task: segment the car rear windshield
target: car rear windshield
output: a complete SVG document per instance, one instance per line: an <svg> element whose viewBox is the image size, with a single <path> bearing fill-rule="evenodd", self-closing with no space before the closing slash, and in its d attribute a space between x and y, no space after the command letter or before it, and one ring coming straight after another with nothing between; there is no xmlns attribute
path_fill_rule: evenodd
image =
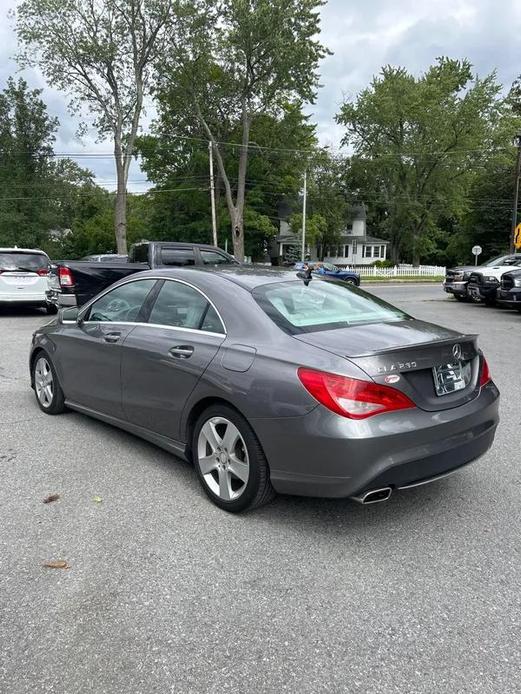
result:
<svg viewBox="0 0 521 694"><path fill-rule="evenodd" d="M0 254L0 271L28 271L35 272L40 269L46 268L49 263L48 258L43 254L15 252L8 252L2 251Z"/></svg>
<svg viewBox="0 0 521 694"><path fill-rule="evenodd" d="M253 296L264 311L277 325L290 334L328 330L363 324L398 321L411 318L408 315L374 296L352 286L348 286L341 282L313 279L306 285L304 281L269 284L256 288L253 292Z"/></svg>

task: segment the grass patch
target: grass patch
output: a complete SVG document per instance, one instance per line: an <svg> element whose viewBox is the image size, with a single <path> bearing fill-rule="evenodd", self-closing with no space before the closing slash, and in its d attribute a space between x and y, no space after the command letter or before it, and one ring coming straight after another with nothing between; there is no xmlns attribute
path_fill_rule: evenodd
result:
<svg viewBox="0 0 521 694"><path fill-rule="evenodd" d="M423 276L395 277L365 276L361 276L361 284L368 283L381 283L404 284L413 282L416 283L426 283L428 284L439 283L444 280L444 276L440 275L440 276L427 277Z"/></svg>

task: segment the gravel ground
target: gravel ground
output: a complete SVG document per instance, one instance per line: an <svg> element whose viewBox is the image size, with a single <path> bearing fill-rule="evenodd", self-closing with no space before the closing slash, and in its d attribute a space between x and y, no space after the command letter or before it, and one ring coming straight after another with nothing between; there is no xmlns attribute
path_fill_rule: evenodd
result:
<svg viewBox="0 0 521 694"><path fill-rule="evenodd" d="M453 302L436 286L373 286L372 291L421 318L478 334L502 394L502 420L493 451L465 471L429 486L396 494L388 503L365 508L348 501L282 497L259 511L237 517L224 514L206 500L190 467L151 445L74 412L51 418L39 412L28 384L27 359L31 332L48 318L37 311L0 312L0 528L0 690L1 694L79 693L113 694L259 692L511 693L521 691L520 656L521 639L520 386L518 356L521 351L521 314ZM70 570L45 569L43 561L67 560ZM52 492L61 495L56 503L41 503Z"/></svg>

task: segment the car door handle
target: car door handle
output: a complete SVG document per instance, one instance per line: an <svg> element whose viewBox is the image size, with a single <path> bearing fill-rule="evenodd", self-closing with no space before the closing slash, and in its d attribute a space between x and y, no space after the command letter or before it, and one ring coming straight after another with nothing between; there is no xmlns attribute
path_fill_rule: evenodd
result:
<svg viewBox="0 0 521 694"><path fill-rule="evenodd" d="M191 357L194 351L194 347L189 345L178 345L173 347L169 351L169 353L173 358L186 359Z"/></svg>
<svg viewBox="0 0 521 694"><path fill-rule="evenodd" d="M104 335L104 341L110 343L116 343L120 340L121 336L121 332L112 332Z"/></svg>

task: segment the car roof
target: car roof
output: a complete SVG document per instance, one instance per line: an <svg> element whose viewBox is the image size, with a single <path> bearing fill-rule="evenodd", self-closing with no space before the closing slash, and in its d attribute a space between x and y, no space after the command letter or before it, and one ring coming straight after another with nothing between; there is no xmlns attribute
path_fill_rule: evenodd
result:
<svg viewBox="0 0 521 694"><path fill-rule="evenodd" d="M38 254L47 255L43 250L39 249L18 248L14 248L13 247L9 248L0 248L0 253L12 252L15 253L27 253Z"/></svg>
<svg viewBox="0 0 521 694"><path fill-rule="evenodd" d="M139 273L141 278L150 275L157 277L171 277L177 279L194 279L198 277L207 279L212 276L231 282L250 291L255 288L262 285L299 280L295 271L267 266L230 266L223 267L182 267L152 270Z"/></svg>
<svg viewBox="0 0 521 694"><path fill-rule="evenodd" d="M210 244L198 243L187 242L171 241L163 240L165 241L144 241L136 242L133 246L148 245L159 245L172 247L189 248L197 248L205 250L210 250L223 253L223 254L230 255L228 252L216 246Z"/></svg>

